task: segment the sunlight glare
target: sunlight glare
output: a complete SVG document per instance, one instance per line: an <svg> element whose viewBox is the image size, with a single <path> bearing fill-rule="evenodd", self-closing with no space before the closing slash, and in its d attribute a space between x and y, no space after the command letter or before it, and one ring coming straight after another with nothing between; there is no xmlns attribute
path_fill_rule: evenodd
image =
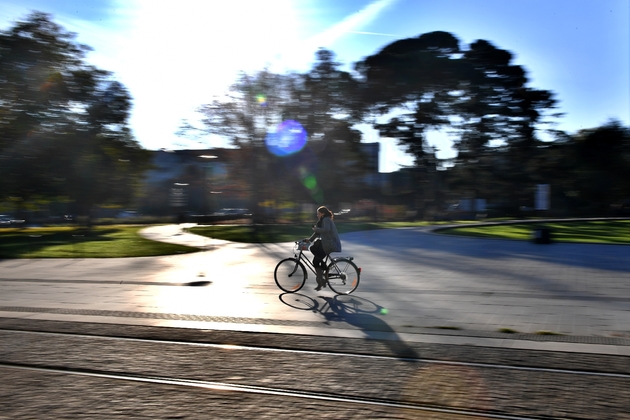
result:
<svg viewBox="0 0 630 420"><path fill-rule="evenodd" d="M117 68L113 69L125 84L134 87L135 110L130 121L140 138L160 138L171 145L183 115L196 118L195 110L202 104L210 103L215 96L223 95L234 81L239 71L249 72L256 71L269 64L269 58L278 55L279 49L286 47L286 40L299 38L298 21L294 7L290 1L258 2L239 0L228 2L215 2L183 0L176 4L143 0L123 3L128 10L122 18L126 23L125 39L118 54L119 58ZM113 39L120 37L119 33L113 34ZM165 130L165 126L172 127L172 131Z"/></svg>

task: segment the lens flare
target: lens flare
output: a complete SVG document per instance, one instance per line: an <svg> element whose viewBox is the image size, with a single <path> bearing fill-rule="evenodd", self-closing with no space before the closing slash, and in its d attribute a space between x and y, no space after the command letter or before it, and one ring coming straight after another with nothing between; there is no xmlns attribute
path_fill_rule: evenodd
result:
<svg viewBox="0 0 630 420"><path fill-rule="evenodd" d="M264 107L267 106L267 102L266 97L264 94L258 94L256 97L257 101L260 105Z"/></svg>
<svg viewBox="0 0 630 420"><path fill-rule="evenodd" d="M311 175L310 175L306 177L303 182L306 187L310 190L312 190L316 188L317 186L317 182L315 177Z"/></svg>
<svg viewBox="0 0 630 420"><path fill-rule="evenodd" d="M268 132L265 141L267 149L272 153L278 156L286 156L302 150L307 140L307 133L306 131L299 122L292 120L287 120L277 125L274 132Z"/></svg>
<svg viewBox="0 0 630 420"><path fill-rule="evenodd" d="M306 187L310 194L317 203L324 203L324 194L322 190L319 186L316 177L311 173L304 167L300 167L299 170L300 178L304 187Z"/></svg>

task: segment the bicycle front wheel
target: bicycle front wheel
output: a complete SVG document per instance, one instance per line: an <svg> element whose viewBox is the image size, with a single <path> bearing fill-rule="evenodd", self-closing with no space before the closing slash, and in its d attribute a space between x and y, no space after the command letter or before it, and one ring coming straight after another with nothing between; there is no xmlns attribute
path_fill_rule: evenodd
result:
<svg viewBox="0 0 630 420"><path fill-rule="evenodd" d="M279 262L276 267L274 273L275 282L281 290L290 293L297 292L304 286L307 276L306 270L302 263L295 258L288 258Z"/></svg>
<svg viewBox="0 0 630 420"><path fill-rule="evenodd" d="M326 272L327 282L332 291L338 294L350 294L358 287L360 279L360 271L356 265L351 260L344 258L337 258L328 265Z"/></svg>

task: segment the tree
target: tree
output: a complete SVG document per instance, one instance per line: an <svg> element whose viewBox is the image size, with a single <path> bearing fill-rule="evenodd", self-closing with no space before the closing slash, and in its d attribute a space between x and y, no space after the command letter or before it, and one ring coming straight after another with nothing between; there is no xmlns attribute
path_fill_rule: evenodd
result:
<svg viewBox="0 0 630 420"><path fill-rule="evenodd" d="M593 211L603 215L607 212L611 204L619 203L630 199L630 128L622 126L619 121L612 120L599 127L578 132L573 138L572 144L575 158L573 175L577 184L578 197L594 206Z"/></svg>
<svg viewBox="0 0 630 420"><path fill-rule="evenodd" d="M202 131L229 139L233 145L241 149L241 171L252 186L251 196L252 200L251 208L256 215L258 203L270 199L281 200L294 199L311 200L318 204L338 201L356 188L355 180L360 179L363 160L358 156L361 133L352 127L358 117L352 102L356 95L356 83L348 73L340 70L331 51L321 50L317 54L317 60L310 71L304 74L277 75L265 70L252 75L242 74L225 98L218 98L199 109L202 116ZM274 135L275 126L286 121L297 121L308 134L308 145L301 150L285 156L277 156L267 150L265 141Z"/></svg>
<svg viewBox="0 0 630 420"><path fill-rule="evenodd" d="M238 81L232 85L228 94L224 97L215 99L210 103L201 106L198 110L202 117L202 128L195 128L186 123L182 129L182 134L194 131L220 136L229 140L232 145L241 149L238 162L239 172L250 187L250 209L256 222L263 221L260 204L273 188L273 183L269 180L270 169L275 158L265 149L265 140L271 128L276 126L281 122L284 108L291 100L291 76L277 75L265 69L253 75L242 73Z"/></svg>
<svg viewBox="0 0 630 420"><path fill-rule="evenodd" d="M427 142L427 135L429 131L451 126L454 104L458 97L456 93L461 89L458 67L454 65L454 58L460 54L459 41L452 35L446 32L438 31L412 38L395 41L377 53L356 64L355 67L361 76L363 84L362 99L365 105L364 110L382 136L396 139L414 157L416 181L415 204L421 218L427 201L433 201L437 195L433 186L438 184L436 169L439 164L436 158L434 148Z"/></svg>
<svg viewBox="0 0 630 420"><path fill-rule="evenodd" d="M75 36L53 22L48 14L35 12L9 30L0 32L0 160L1 198L13 197L24 203L36 197L52 199L63 197L74 201L76 213L87 214L94 205L109 203L125 204L130 202L141 175L148 166L150 155L133 140L128 124L131 97L124 86L112 79L111 74L85 63L85 55L89 48L74 41Z"/></svg>
<svg viewBox="0 0 630 420"><path fill-rule="evenodd" d="M508 170L502 171L493 180L500 182L506 187L501 195L510 197L513 206L519 207L519 193L524 191L533 196L533 192L527 191L528 187L532 189L539 174L534 168L536 160L543 143L537 139L535 132L544 119L547 111L555 108L556 102L551 92L527 87L526 71L520 66L512 64L512 53L497 48L488 41L478 40L471 44L469 49L464 52L462 65L467 87L463 92L455 109L461 119L460 130L461 134L455 146L460 153L459 160L484 161L480 158L486 154L495 155L494 151L500 150L501 159ZM478 170L483 171L490 167L479 165ZM537 179L538 183L548 183L551 181Z"/></svg>
<svg viewBox="0 0 630 420"><path fill-rule="evenodd" d="M394 138L414 156L416 166L427 169L420 172L419 184L428 177L439 163L435 157L435 152L426 141L427 131L448 129L457 137L454 146L458 151L457 164L474 168L474 174L488 173L490 167L484 164L483 156L496 151L499 144L510 153L501 154L502 159L509 159L512 168L503 174L509 177L508 182L526 183L531 175L520 170L523 162L531 158L539 143L534 134L547 110L556 106L552 92L528 88L525 71L519 66L512 64L512 55L507 51L496 48L489 41L478 40L465 49L460 47L459 42L452 34L438 31L394 42L356 65L365 83L365 100L368 112L374 116L374 126L385 136ZM477 189L475 176L466 188L471 191Z"/></svg>
<svg viewBox="0 0 630 420"><path fill-rule="evenodd" d="M316 59L310 71L296 76L292 88L294 101L288 104L284 111L284 118L298 120L309 134L308 150L304 153L311 153L313 158L310 167L312 173L320 187L319 191L324 193L314 198L318 204L331 203L337 204L341 201L346 201L356 198L361 189L362 179L365 174L365 159L361 156L360 145L362 133L353 126L361 121L359 83L348 72L341 70L341 63L336 62L334 52L321 48L316 54Z"/></svg>

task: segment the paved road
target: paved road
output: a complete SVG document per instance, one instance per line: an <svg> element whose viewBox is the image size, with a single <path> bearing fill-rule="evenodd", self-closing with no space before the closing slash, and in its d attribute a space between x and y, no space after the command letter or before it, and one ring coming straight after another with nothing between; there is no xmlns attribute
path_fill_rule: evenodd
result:
<svg viewBox="0 0 630 420"><path fill-rule="evenodd" d="M424 228L413 228L359 232L342 235L344 250L340 255L353 255L363 271L360 287L352 296L338 297L328 290L315 293L313 278L298 294L282 294L273 281L273 269L277 261L292 254L292 244L245 244L206 239L182 232L182 226L175 225L149 229L143 233L149 238L203 247L203 252L163 257L118 259L0 260L0 317L43 319L293 333L378 338L409 341L431 341L513 347L630 355L630 246L560 244L538 245L526 242L461 238L434 234Z"/></svg>

